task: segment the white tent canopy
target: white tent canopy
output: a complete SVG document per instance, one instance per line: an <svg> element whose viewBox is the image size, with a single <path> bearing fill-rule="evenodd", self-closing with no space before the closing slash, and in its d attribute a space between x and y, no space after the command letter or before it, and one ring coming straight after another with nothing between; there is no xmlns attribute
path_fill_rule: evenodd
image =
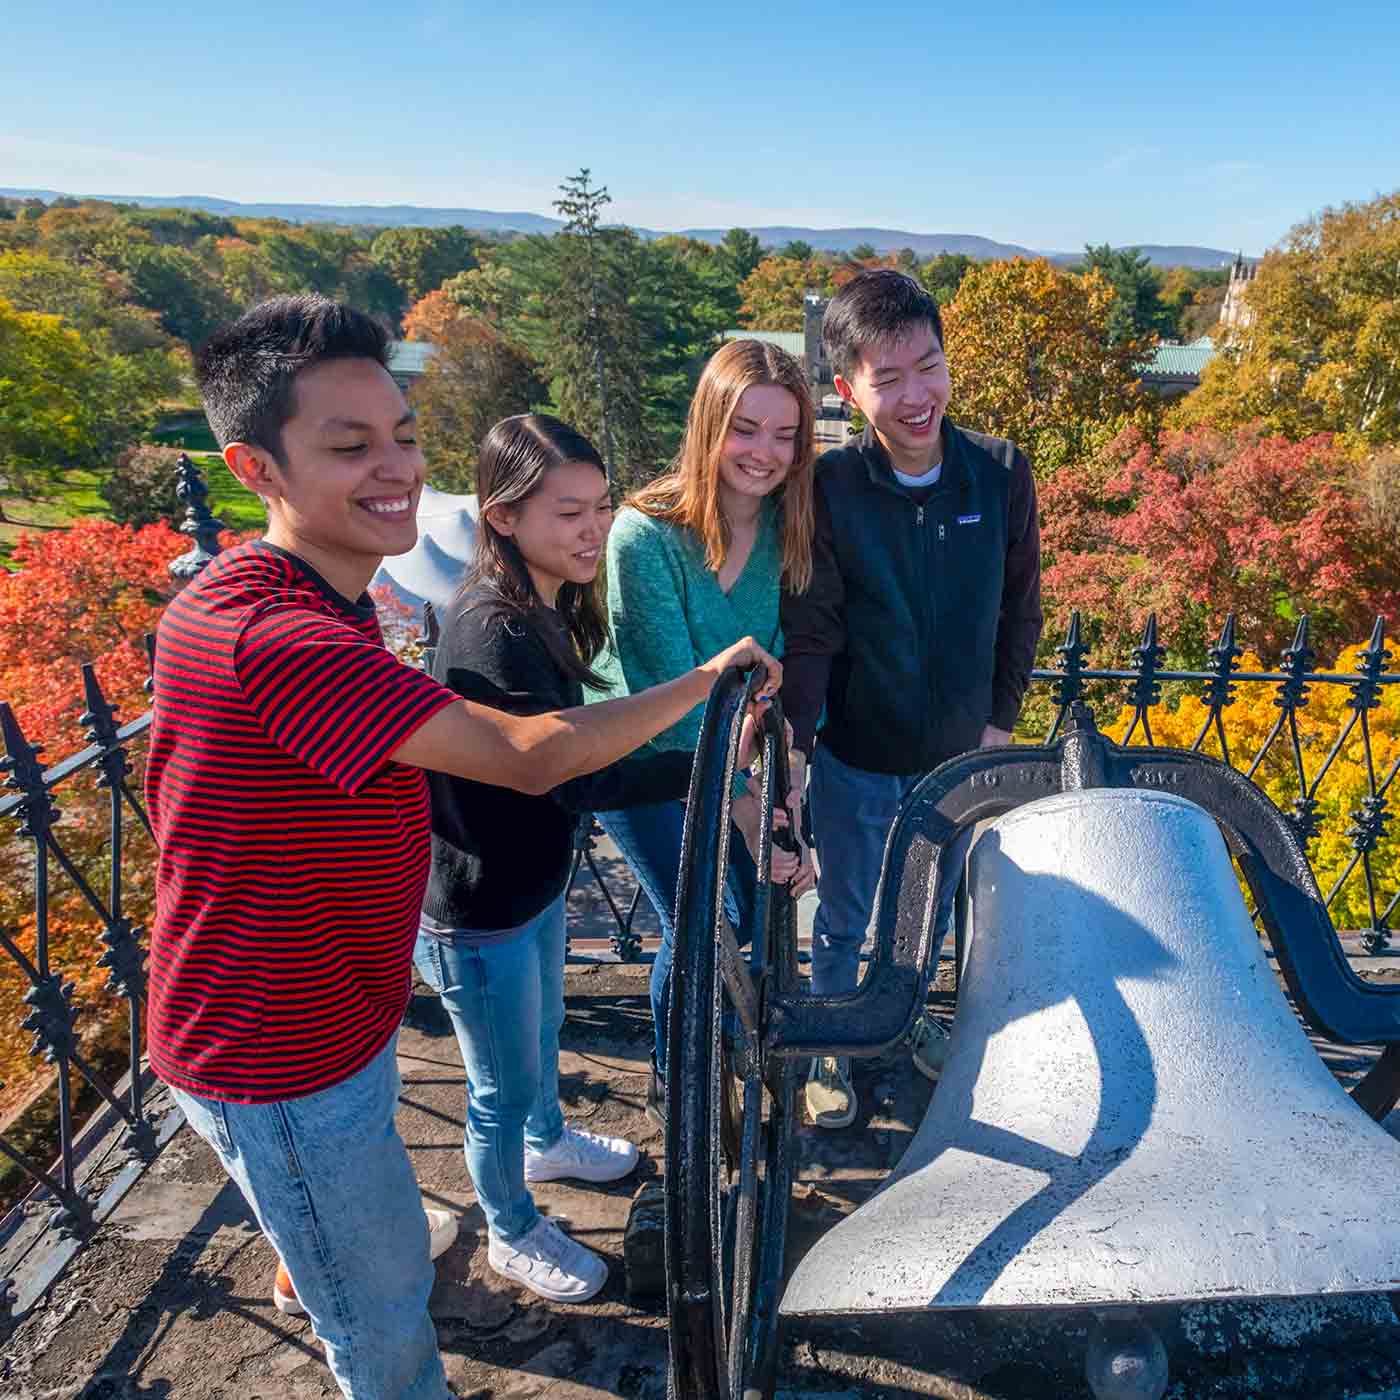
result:
<svg viewBox="0 0 1400 1400"><path fill-rule="evenodd" d="M474 556L478 521L478 496L444 493L424 484L417 509L418 542L413 549L402 555L385 558L373 581L373 585L387 585L395 596L419 614L425 601L441 612L455 595Z"/></svg>

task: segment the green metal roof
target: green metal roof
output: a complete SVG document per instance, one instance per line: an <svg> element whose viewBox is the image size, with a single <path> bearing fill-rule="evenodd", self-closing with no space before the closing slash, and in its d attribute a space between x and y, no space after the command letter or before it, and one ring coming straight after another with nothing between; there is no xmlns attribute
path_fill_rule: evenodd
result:
<svg viewBox="0 0 1400 1400"><path fill-rule="evenodd" d="M436 352L436 346L428 342L415 342L399 340L391 343L388 367L391 374L414 377L423 374Z"/></svg>
<svg viewBox="0 0 1400 1400"><path fill-rule="evenodd" d="M772 344L799 358L805 354L806 347L804 332L771 331L744 329L731 329L724 332L724 340L751 339Z"/></svg>
<svg viewBox="0 0 1400 1400"><path fill-rule="evenodd" d="M1214 357L1215 349L1210 337L1204 336L1188 344L1160 344L1144 370L1145 375L1176 378L1191 377L1199 378L1204 366Z"/></svg>

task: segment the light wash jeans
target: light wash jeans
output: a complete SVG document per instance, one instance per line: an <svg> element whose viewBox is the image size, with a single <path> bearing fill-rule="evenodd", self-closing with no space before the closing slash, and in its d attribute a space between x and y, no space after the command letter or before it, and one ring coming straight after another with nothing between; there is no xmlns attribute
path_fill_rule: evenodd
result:
<svg viewBox="0 0 1400 1400"><path fill-rule="evenodd" d="M287 1268L325 1350L327 1363L343 1395L353 1400L451 1400L426 1303L434 1281L427 1226L417 1181L394 1120L400 1084L395 1055L396 1036L363 1070L331 1088L302 1097L256 1105L213 1101L170 1087L192 1128L212 1146Z"/></svg>
<svg viewBox="0 0 1400 1400"><path fill-rule="evenodd" d="M616 844L657 913L662 938L651 969L650 994L654 1026L654 1053L658 1072L664 1076L666 1065L666 1032L675 937L674 918L686 806L683 802L673 801L599 813L599 823ZM738 828L731 828L725 908L731 922L738 931L738 946L747 946L752 939L751 919L756 896L757 870Z"/></svg>
<svg viewBox="0 0 1400 1400"><path fill-rule="evenodd" d="M885 775L846 765L818 743L811 762L809 798L813 839L819 856L818 903L813 925L812 990L815 994L830 995L853 991L859 979L859 955L871 922L886 842L901 802L925 775ZM959 879L941 890L933 958L951 925ZM959 871L973 834L970 828L957 839L956 856Z"/></svg>
<svg viewBox="0 0 1400 1400"><path fill-rule="evenodd" d="M524 1145L543 1151L555 1145L565 1129L558 1093L559 1034L564 1021L565 903L562 896L507 940L481 946L449 943L420 932L414 958L424 979L439 992L454 1026L464 1062L468 1090L464 1144L466 1163L491 1234L505 1241L516 1241L534 1226L540 1217L524 1179Z"/></svg>

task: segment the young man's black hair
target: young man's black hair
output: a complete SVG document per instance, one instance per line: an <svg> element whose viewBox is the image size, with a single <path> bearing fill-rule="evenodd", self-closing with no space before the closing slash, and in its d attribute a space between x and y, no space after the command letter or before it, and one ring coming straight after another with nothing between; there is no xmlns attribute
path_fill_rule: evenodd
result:
<svg viewBox="0 0 1400 1400"><path fill-rule="evenodd" d="M861 353L873 343L903 338L914 327L930 324L940 347L945 339L937 301L914 279L891 268L864 271L835 293L824 312L821 337L834 373L849 380Z"/></svg>
<svg viewBox="0 0 1400 1400"><path fill-rule="evenodd" d="M198 350L195 361L196 376L212 432L222 448L235 441L263 448L283 466L282 427L294 414L294 380L298 372L329 359L367 358L387 367L390 339L388 330L371 316L320 295L311 293L276 297L261 303L213 335Z"/></svg>

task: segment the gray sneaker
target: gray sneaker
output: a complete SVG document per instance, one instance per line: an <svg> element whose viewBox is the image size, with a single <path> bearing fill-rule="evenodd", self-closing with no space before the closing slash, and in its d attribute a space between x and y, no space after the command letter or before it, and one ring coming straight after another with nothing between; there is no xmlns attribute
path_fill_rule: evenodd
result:
<svg viewBox="0 0 1400 1400"><path fill-rule="evenodd" d="M950 1037L949 1033L941 1022L925 1012L918 1017L908 1036L908 1041L914 1066L923 1076L932 1081L937 1081L946 1061Z"/></svg>
<svg viewBox="0 0 1400 1400"><path fill-rule="evenodd" d="M849 1059L833 1057L813 1059L805 1091L805 1098L808 1115L815 1126L825 1129L837 1129L849 1126L855 1119L857 1112L857 1101L850 1075Z"/></svg>

